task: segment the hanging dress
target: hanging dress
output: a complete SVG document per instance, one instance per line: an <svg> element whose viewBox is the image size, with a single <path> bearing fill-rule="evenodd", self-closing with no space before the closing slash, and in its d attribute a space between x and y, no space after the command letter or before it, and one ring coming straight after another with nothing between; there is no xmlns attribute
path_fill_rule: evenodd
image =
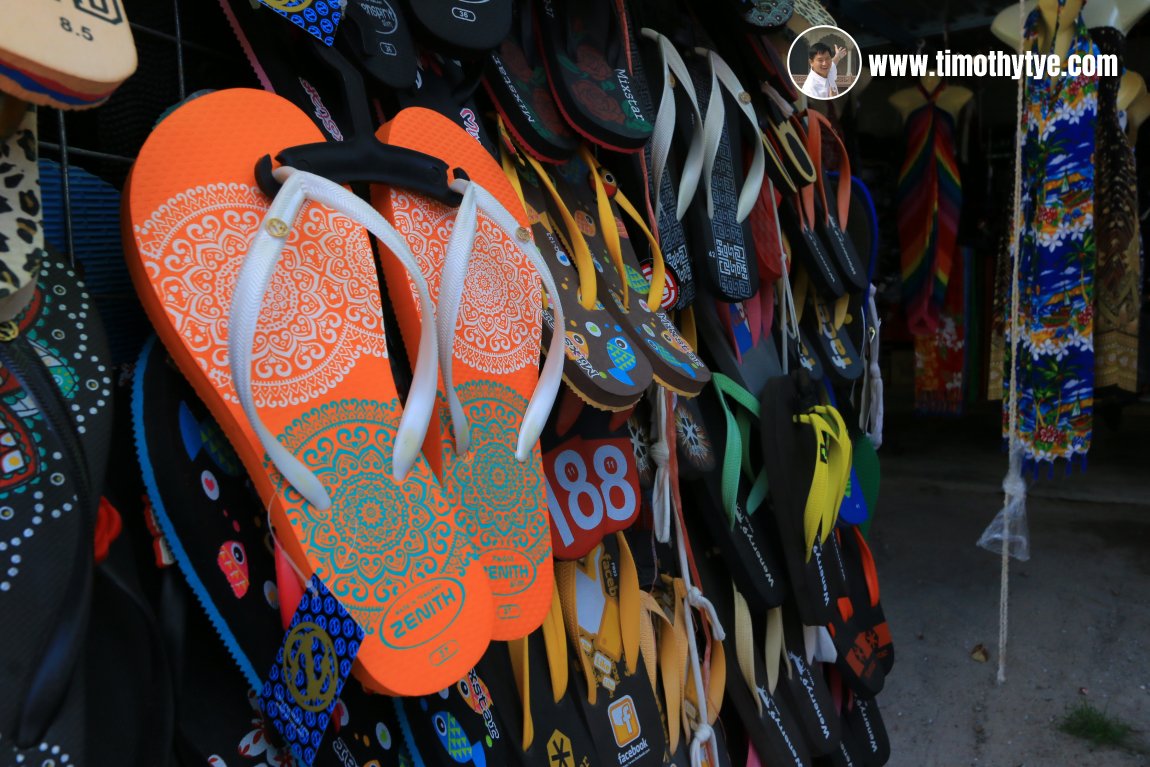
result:
<svg viewBox="0 0 1150 767"><path fill-rule="evenodd" d="M915 409L921 412L958 415L962 410L965 357L965 292L962 257L957 241L962 203L962 187L957 162L955 122L953 116L936 103L946 84L941 81L931 93L920 84L916 85L927 102L910 113L906 121L907 151L900 175L897 193L899 237L902 256L903 298L909 328L915 339Z"/></svg>
<svg viewBox="0 0 1150 767"><path fill-rule="evenodd" d="M1096 160L1097 187L1095 200L1097 256L1095 306L1095 389L1114 386L1132 394L1138 387L1138 353L1142 271L1137 204L1137 172L1133 150L1125 135L1118 108L1118 94L1124 69L1121 65L1119 76L1099 78ZM1090 30L1091 38L1102 54L1112 54L1123 60L1127 43L1121 31L1110 26Z"/></svg>
<svg viewBox="0 0 1150 767"><path fill-rule="evenodd" d="M1019 437L1026 461L1031 464L1086 457L1091 440L1094 387L1094 283L1096 260L1094 221L1094 159L1098 88L1097 77L1059 76L1025 80L1023 129L1021 223L1018 248L1019 295L1018 360L1010 360L1011 336L1006 339L1008 372L1003 414L1003 435L1009 438L1011 364L1017 380ZM1080 15L1074 22L1075 34L1068 55L1098 55ZM1025 27L1027 48L1036 51L1038 10L1031 12Z"/></svg>

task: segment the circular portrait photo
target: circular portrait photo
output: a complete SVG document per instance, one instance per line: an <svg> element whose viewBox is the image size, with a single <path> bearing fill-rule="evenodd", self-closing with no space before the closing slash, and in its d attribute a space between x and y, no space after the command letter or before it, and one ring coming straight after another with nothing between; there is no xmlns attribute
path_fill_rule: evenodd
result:
<svg viewBox="0 0 1150 767"><path fill-rule="evenodd" d="M835 99L848 93L858 80L863 67L861 50L851 35L836 26L816 26L808 29L795 39L789 52L788 65L791 77L797 88L809 98L824 100Z"/></svg>

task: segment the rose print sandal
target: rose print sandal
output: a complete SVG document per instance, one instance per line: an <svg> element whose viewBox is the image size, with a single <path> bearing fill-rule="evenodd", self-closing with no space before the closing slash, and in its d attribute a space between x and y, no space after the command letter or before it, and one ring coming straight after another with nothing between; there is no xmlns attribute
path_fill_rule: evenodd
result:
<svg viewBox="0 0 1150 767"><path fill-rule="evenodd" d="M273 212L255 180L256 160L290 146L322 141L320 131L292 104L269 93L242 89L211 93L184 104L159 124L144 145L131 174L125 200L129 268L138 293L167 350L227 434L270 512L272 528L292 567L306 579L314 573L365 633L355 664L356 677L374 689L409 695L439 689L463 675L485 651L493 619L490 591L455 506L450 505L419 449L432 411L437 362L433 314L426 312L410 397L401 409L388 364L376 269L365 225L412 269L418 269L401 240L371 208L331 182L283 169ZM415 288L427 295L417 274Z"/></svg>
<svg viewBox="0 0 1150 767"><path fill-rule="evenodd" d="M564 354L553 336L540 373L542 281L557 325L565 323L556 287L533 241L525 211L502 168L471 135L447 118L431 110L413 107L402 111L377 132L382 143L426 153L442 159L471 181L459 183L465 197L458 211L425 195L397 187L373 186L373 203L391 219L415 254L436 308L443 381L437 414L425 445L431 465L462 514L496 599L495 639L520 638L539 626L549 607L553 574L545 489L538 440L561 384ZM388 290L409 347L417 337L420 307L408 274L395 263L385 262Z"/></svg>
<svg viewBox="0 0 1150 767"><path fill-rule="evenodd" d="M570 157L577 150L578 140L560 114L548 85L546 73L536 40L532 4L513 3L511 33L490 53L488 68L482 84L506 127L522 150L541 162L560 163Z"/></svg>
<svg viewBox="0 0 1150 767"><path fill-rule="evenodd" d="M606 0L588 3L583 0L539 0L536 7L536 35L553 94L563 116L575 131L588 140L603 147L624 153L638 151L651 138L653 127L649 105L641 104L635 95L630 57L632 32L622 0Z"/></svg>

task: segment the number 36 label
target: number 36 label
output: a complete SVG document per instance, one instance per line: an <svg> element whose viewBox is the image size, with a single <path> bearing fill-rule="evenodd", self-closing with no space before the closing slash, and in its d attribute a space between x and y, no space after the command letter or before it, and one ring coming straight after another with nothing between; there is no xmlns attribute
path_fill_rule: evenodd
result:
<svg viewBox="0 0 1150 767"><path fill-rule="evenodd" d="M578 558L592 549L604 535L626 528L633 522L639 512L638 475L634 459L620 445L630 448L628 441L585 441L577 437L544 455L544 469L547 477L552 525L552 541L556 556L566 559Z"/></svg>

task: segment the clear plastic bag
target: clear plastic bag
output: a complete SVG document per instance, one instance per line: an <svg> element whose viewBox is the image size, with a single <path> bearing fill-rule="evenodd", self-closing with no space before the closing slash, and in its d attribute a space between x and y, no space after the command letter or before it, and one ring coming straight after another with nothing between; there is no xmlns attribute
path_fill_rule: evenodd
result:
<svg viewBox="0 0 1150 767"><path fill-rule="evenodd" d="M1010 470L1003 484L1006 501L1003 508L986 529L978 541L978 546L1001 556L1004 539L1006 543L1008 555L1020 561L1026 561L1030 559L1029 534L1026 511L1026 483L1021 474L1020 457L1016 455L1011 458Z"/></svg>

